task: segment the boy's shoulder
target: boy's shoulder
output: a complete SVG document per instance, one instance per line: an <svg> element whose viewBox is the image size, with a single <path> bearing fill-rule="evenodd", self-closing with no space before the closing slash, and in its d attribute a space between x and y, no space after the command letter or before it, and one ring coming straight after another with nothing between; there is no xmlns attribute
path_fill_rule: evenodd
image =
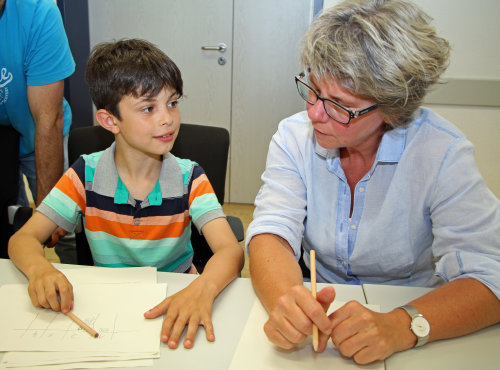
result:
<svg viewBox="0 0 500 370"><path fill-rule="evenodd" d="M183 173L192 171L196 166L198 166L200 165L196 162L186 158L180 158L170 153L170 154L175 160L177 162Z"/></svg>
<svg viewBox="0 0 500 370"><path fill-rule="evenodd" d="M88 154L82 154L81 157L82 158L84 162L86 167L95 168L100 159L105 151L105 150Z"/></svg>
<svg viewBox="0 0 500 370"><path fill-rule="evenodd" d="M200 165L196 162L186 158L180 158L170 153L170 157L174 159L180 169L182 178L183 178L183 183L186 185L194 179L199 177L200 175L204 174L204 171Z"/></svg>

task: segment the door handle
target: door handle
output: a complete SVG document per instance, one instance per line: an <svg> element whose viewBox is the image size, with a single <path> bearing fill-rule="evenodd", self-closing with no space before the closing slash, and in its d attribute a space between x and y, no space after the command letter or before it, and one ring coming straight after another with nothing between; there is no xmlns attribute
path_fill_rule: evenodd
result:
<svg viewBox="0 0 500 370"><path fill-rule="evenodd" d="M202 46L201 48L202 50L211 51L218 51L222 53L226 52L227 46L225 43L221 43L216 46Z"/></svg>

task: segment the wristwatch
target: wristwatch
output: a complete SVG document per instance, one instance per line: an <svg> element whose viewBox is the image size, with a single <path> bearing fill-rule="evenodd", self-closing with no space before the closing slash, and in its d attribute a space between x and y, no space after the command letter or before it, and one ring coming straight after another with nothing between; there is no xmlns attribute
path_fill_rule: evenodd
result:
<svg viewBox="0 0 500 370"><path fill-rule="evenodd" d="M413 347L418 347L424 345L427 341L429 337L430 329L430 325L426 318L414 307L409 305L405 305L400 307L408 313L411 318L411 324L410 328L412 332L416 335L417 339L417 344Z"/></svg>

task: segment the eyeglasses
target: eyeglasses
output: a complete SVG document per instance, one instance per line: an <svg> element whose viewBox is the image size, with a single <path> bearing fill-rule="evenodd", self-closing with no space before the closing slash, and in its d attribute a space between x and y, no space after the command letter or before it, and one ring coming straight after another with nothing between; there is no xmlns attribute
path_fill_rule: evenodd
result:
<svg viewBox="0 0 500 370"><path fill-rule="evenodd" d="M342 124L348 125L352 119L359 117L379 107L376 103L366 108L357 111L353 111L330 99L320 97L316 91L302 80L306 75L302 73L295 77L295 80L299 94L308 103L314 105L320 99L323 103L325 111L329 117Z"/></svg>

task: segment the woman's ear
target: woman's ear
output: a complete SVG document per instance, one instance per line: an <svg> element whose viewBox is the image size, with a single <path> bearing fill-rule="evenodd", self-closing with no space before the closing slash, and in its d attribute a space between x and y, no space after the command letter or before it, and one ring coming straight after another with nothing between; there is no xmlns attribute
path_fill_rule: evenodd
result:
<svg viewBox="0 0 500 370"><path fill-rule="evenodd" d="M105 129L113 133L114 134L118 134L119 130L119 126L116 123L116 117L105 109L99 109L96 113L96 119L99 124Z"/></svg>

